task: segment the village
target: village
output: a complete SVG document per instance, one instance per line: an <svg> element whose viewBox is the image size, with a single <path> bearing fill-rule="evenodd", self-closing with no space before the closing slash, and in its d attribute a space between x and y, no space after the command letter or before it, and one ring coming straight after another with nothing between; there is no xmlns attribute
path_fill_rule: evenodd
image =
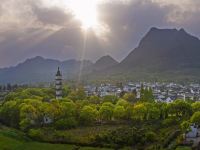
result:
<svg viewBox="0 0 200 150"><path fill-rule="evenodd" d="M123 85L121 84L117 85L107 84L101 84L100 86L96 86L90 85L84 86L85 91L88 96L94 95L98 96L103 97L107 95L111 95L120 96L121 93L123 92L128 93L132 92L136 94L136 98L138 99L140 98L140 94L141 86L143 86L145 88L151 88L153 92L153 95L156 101L159 102L165 102L169 103L172 102L177 99L190 100L199 101L200 99L200 84L188 84L184 85L175 83L163 83L155 82L157 83L138 82L127 82L129 83Z"/></svg>
<svg viewBox="0 0 200 150"><path fill-rule="evenodd" d="M145 88L151 88L153 92L153 94L155 101L160 102L165 102L169 103L172 102L177 99L188 100L199 101L200 99L200 84L196 83L186 84L185 85L176 83L163 83L157 82L153 83L147 82L129 82L125 84L120 83L116 85L108 83L104 84L100 84L99 86L90 84L84 86L84 89L87 96L95 95L101 97L103 97L109 95L114 95L119 97L123 93L135 93L137 99L140 99L140 95L141 85ZM10 92L20 87L32 87L29 85L12 85L9 84L5 85L1 85L0 88L0 99L2 100L4 96L8 94ZM50 86L46 86L44 87L48 87Z"/></svg>

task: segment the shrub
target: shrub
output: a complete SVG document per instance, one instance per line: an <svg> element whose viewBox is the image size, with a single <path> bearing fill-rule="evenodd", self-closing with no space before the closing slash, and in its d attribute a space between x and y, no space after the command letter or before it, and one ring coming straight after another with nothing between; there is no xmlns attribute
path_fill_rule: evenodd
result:
<svg viewBox="0 0 200 150"><path fill-rule="evenodd" d="M146 133L145 134L145 138L146 142L151 143L156 141L157 139L156 134L154 132L150 131Z"/></svg>
<svg viewBox="0 0 200 150"><path fill-rule="evenodd" d="M31 138L35 140L39 140L40 141L41 139L42 141L45 136L43 133L43 131L39 129L30 129L28 133L28 134Z"/></svg>
<svg viewBox="0 0 200 150"><path fill-rule="evenodd" d="M70 129L76 127L78 123L77 122L75 119L76 118L71 117L66 119L61 119L55 122L55 128L58 129L62 130L66 129Z"/></svg>
<svg viewBox="0 0 200 150"><path fill-rule="evenodd" d="M175 118L171 117L172 118L168 118L162 121L162 126L166 127L170 126L175 125L177 124L177 120Z"/></svg>

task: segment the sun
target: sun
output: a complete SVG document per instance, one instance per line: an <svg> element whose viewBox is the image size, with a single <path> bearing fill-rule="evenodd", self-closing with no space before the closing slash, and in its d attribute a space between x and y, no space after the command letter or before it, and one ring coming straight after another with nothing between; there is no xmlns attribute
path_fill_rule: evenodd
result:
<svg viewBox="0 0 200 150"><path fill-rule="evenodd" d="M82 28L88 30L86 29L94 28L98 26L98 22L97 15L98 17L97 11L97 7L99 0L72 0L70 4L70 7L74 13L76 19L80 21L82 25Z"/></svg>

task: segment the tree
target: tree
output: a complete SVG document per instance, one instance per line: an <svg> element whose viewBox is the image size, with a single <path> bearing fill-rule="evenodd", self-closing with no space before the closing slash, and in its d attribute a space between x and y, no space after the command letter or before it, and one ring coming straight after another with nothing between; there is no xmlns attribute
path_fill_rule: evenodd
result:
<svg viewBox="0 0 200 150"><path fill-rule="evenodd" d="M171 115L176 115L176 117L189 117L192 113L192 109L191 105L187 102L183 100L178 100L174 101L175 102L169 104L168 106L169 112Z"/></svg>
<svg viewBox="0 0 200 150"><path fill-rule="evenodd" d="M95 104L100 104L100 98L97 96L90 96L89 98L89 102Z"/></svg>
<svg viewBox="0 0 200 150"><path fill-rule="evenodd" d="M63 97L67 97L70 93L71 91L70 87L65 85L64 87L63 85Z"/></svg>
<svg viewBox="0 0 200 150"><path fill-rule="evenodd" d="M193 112L195 112L200 111L200 102L196 102L192 104L192 108Z"/></svg>
<svg viewBox="0 0 200 150"><path fill-rule="evenodd" d="M59 120L55 122L55 128L61 130L75 128L77 125L78 124L75 118L73 117L69 117L67 118L59 119Z"/></svg>
<svg viewBox="0 0 200 150"><path fill-rule="evenodd" d="M118 100L116 105L121 106L123 106L125 109L129 104L126 100L122 99L120 99Z"/></svg>
<svg viewBox="0 0 200 150"><path fill-rule="evenodd" d="M125 116L126 120L130 120L132 118L133 114L133 106L129 104L125 109Z"/></svg>
<svg viewBox="0 0 200 150"><path fill-rule="evenodd" d="M146 117L147 113L147 109L144 103L140 103L135 105L134 104L133 110L133 114L132 119L140 120L144 120Z"/></svg>
<svg viewBox="0 0 200 150"><path fill-rule="evenodd" d="M114 95L107 95L103 97L103 102L107 102L116 103L118 99L118 97Z"/></svg>
<svg viewBox="0 0 200 150"><path fill-rule="evenodd" d="M114 112L114 118L120 120L124 118L125 116L126 111L124 107L122 106L116 105L113 112Z"/></svg>
<svg viewBox="0 0 200 150"><path fill-rule="evenodd" d="M182 133L183 133L187 132L190 128L190 122L188 121L183 121L180 126Z"/></svg>
<svg viewBox="0 0 200 150"><path fill-rule="evenodd" d="M166 119L168 116L168 110L167 103L160 102L158 103L157 104L158 109L159 107L160 113L160 119Z"/></svg>
<svg viewBox="0 0 200 150"><path fill-rule="evenodd" d="M69 95L68 98L74 101L81 100L82 100L86 99L86 95L84 90L85 89L81 87L77 89L72 91Z"/></svg>
<svg viewBox="0 0 200 150"><path fill-rule="evenodd" d="M126 93L123 97L123 99L129 102L136 102L136 95L133 93Z"/></svg>
<svg viewBox="0 0 200 150"><path fill-rule="evenodd" d="M154 102L154 98L152 89L150 88L145 88L145 90L143 86L141 86L140 95L140 101L145 102Z"/></svg>
<svg viewBox="0 0 200 150"><path fill-rule="evenodd" d="M196 124L200 125L200 111L197 112L196 112L192 115L191 119L190 119L192 123L196 123Z"/></svg>
<svg viewBox="0 0 200 150"><path fill-rule="evenodd" d="M61 104L61 113L62 111L61 117L64 118L72 117L76 117L77 107L76 109L76 104L73 102L61 102L60 106Z"/></svg>
<svg viewBox="0 0 200 150"><path fill-rule="evenodd" d="M156 104L152 103L145 103L145 106L147 111L146 118L147 120L152 119L159 119L160 117L160 111L157 107Z"/></svg>
<svg viewBox="0 0 200 150"><path fill-rule="evenodd" d="M96 109L95 109L90 106L84 106L80 113L80 119L81 123L83 123L85 125L90 125L91 124L96 120L97 114L98 113Z"/></svg>
<svg viewBox="0 0 200 150"><path fill-rule="evenodd" d="M104 120L106 120L107 121L112 119L113 115L114 105L113 104L109 102L104 102L106 103L103 103L99 111L101 119Z"/></svg>
<svg viewBox="0 0 200 150"><path fill-rule="evenodd" d="M19 106L18 101L7 101L9 102L5 102L0 108L0 120L4 121L2 122L9 126L14 127L16 127L17 129L19 122Z"/></svg>
<svg viewBox="0 0 200 150"><path fill-rule="evenodd" d="M20 113L20 127L22 130L26 130L25 131L33 125L35 125L35 121L37 118L37 110L31 105L27 104L23 104L22 106L21 104Z"/></svg>

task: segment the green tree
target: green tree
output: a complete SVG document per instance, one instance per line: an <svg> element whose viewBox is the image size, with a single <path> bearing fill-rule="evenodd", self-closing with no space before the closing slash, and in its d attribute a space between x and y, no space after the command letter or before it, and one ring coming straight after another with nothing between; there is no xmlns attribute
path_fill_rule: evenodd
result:
<svg viewBox="0 0 200 150"><path fill-rule="evenodd" d="M90 125L91 124L96 120L97 116L98 113L96 109L95 109L90 106L84 106L80 113L80 119L81 123L83 123L85 125Z"/></svg>
<svg viewBox="0 0 200 150"><path fill-rule="evenodd" d="M72 117L76 117L77 107L76 109L76 104L73 102L61 102L60 106L61 104L60 108L61 106L61 113L62 111L61 117L64 118Z"/></svg>
<svg viewBox="0 0 200 150"><path fill-rule="evenodd" d="M114 104L115 103L118 101L118 97L114 95L107 95L103 97L103 102L105 103L106 102L110 102Z"/></svg>
<svg viewBox="0 0 200 150"><path fill-rule="evenodd" d="M192 104L192 108L193 112L195 112L200 111L200 102L196 102Z"/></svg>
<svg viewBox="0 0 200 150"><path fill-rule="evenodd" d="M188 131L189 131L190 127L190 122L188 121L183 121L180 126L182 133L184 133Z"/></svg>
<svg viewBox="0 0 200 150"><path fill-rule="evenodd" d="M175 102L169 104L168 106L169 112L171 115L175 115L175 116L180 118L181 117L189 117L192 113L192 109L191 105L187 102L183 100L178 100L174 101Z"/></svg>
<svg viewBox="0 0 200 150"><path fill-rule="evenodd" d="M101 119L103 120L107 120L107 121L112 119L113 115L114 105L113 104L109 102L106 102L101 105L103 106L101 106L99 111Z"/></svg>
<svg viewBox="0 0 200 150"><path fill-rule="evenodd" d="M70 117L66 118L60 119L55 122L55 128L61 130L74 128L78 125L77 120L73 117Z"/></svg>
<svg viewBox="0 0 200 150"><path fill-rule="evenodd" d="M114 118L118 120L124 119L126 112L125 108L122 106L116 105L113 112L114 112Z"/></svg>
<svg viewBox="0 0 200 150"><path fill-rule="evenodd" d="M69 95L68 98L74 101L81 100L85 100L86 98L86 96L84 88L81 87L77 89L72 91Z"/></svg>
<svg viewBox="0 0 200 150"><path fill-rule="evenodd" d="M160 117L160 111L157 107L155 103L145 103L145 106L147 111L146 118L147 120L154 119L159 119Z"/></svg>
<svg viewBox="0 0 200 150"><path fill-rule="evenodd" d="M119 99L116 104L116 105L121 106L123 106L125 108L129 106L129 102L127 102L127 101L123 99Z"/></svg>
<svg viewBox="0 0 200 150"><path fill-rule="evenodd" d="M141 103L134 105L133 110L132 119L140 120L144 120L146 117L147 113L147 109L144 103Z"/></svg>
<svg viewBox="0 0 200 150"><path fill-rule="evenodd" d="M129 102L136 102L136 95L133 93L126 93L123 97L123 99Z"/></svg>
<svg viewBox="0 0 200 150"><path fill-rule="evenodd" d="M21 104L20 111L20 127L21 129L26 131L28 129L32 126L35 125L35 121L37 118L37 110L31 105L27 104L23 104L22 106Z"/></svg>
<svg viewBox="0 0 200 150"><path fill-rule="evenodd" d="M142 86L141 88L140 99L140 101L145 102L154 102L154 98L152 89L150 88L145 88L145 90Z"/></svg>
<svg viewBox="0 0 200 150"><path fill-rule="evenodd" d="M18 127L19 121L19 105L18 101L7 101L9 102L5 102L0 108L0 120L4 121L2 122L5 123L7 125L11 126L12 127Z"/></svg>
<svg viewBox="0 0 200 150"><path fill-rule="evenodd" d="M133 115L133 106L129 104L125 109L125 116L126 120L131 120L131 119Z"/></svg>
<svg viewBox="0 0 200 150"><path fill-rule="evenodd" d="M89 98L89 102L95 104L100 104L101 101L99 97L97 96L90 96Z"/></svg>
<svg viewBox="0 0 200 150"><path fill-rule="evenodd" d="M67 97L71 92L71 90L69 86L65 85L63 87L63 97Z"/></svg>
<svg viewBox="0 0 200 150"><path fill-rule="evenodd" d="M196 112L192 115L191 119L190 119L192 123L196 123L196 124L200 125L200 111L197 112Z"/></svg>
<svg viewBox="0 0 200 150"><path fill-rule="evenodd" d="M158 109L159 107L160 113L160 119L166 119L168 116L168 108L167 103L160 102L158 103L157 104Z"/></svg>

